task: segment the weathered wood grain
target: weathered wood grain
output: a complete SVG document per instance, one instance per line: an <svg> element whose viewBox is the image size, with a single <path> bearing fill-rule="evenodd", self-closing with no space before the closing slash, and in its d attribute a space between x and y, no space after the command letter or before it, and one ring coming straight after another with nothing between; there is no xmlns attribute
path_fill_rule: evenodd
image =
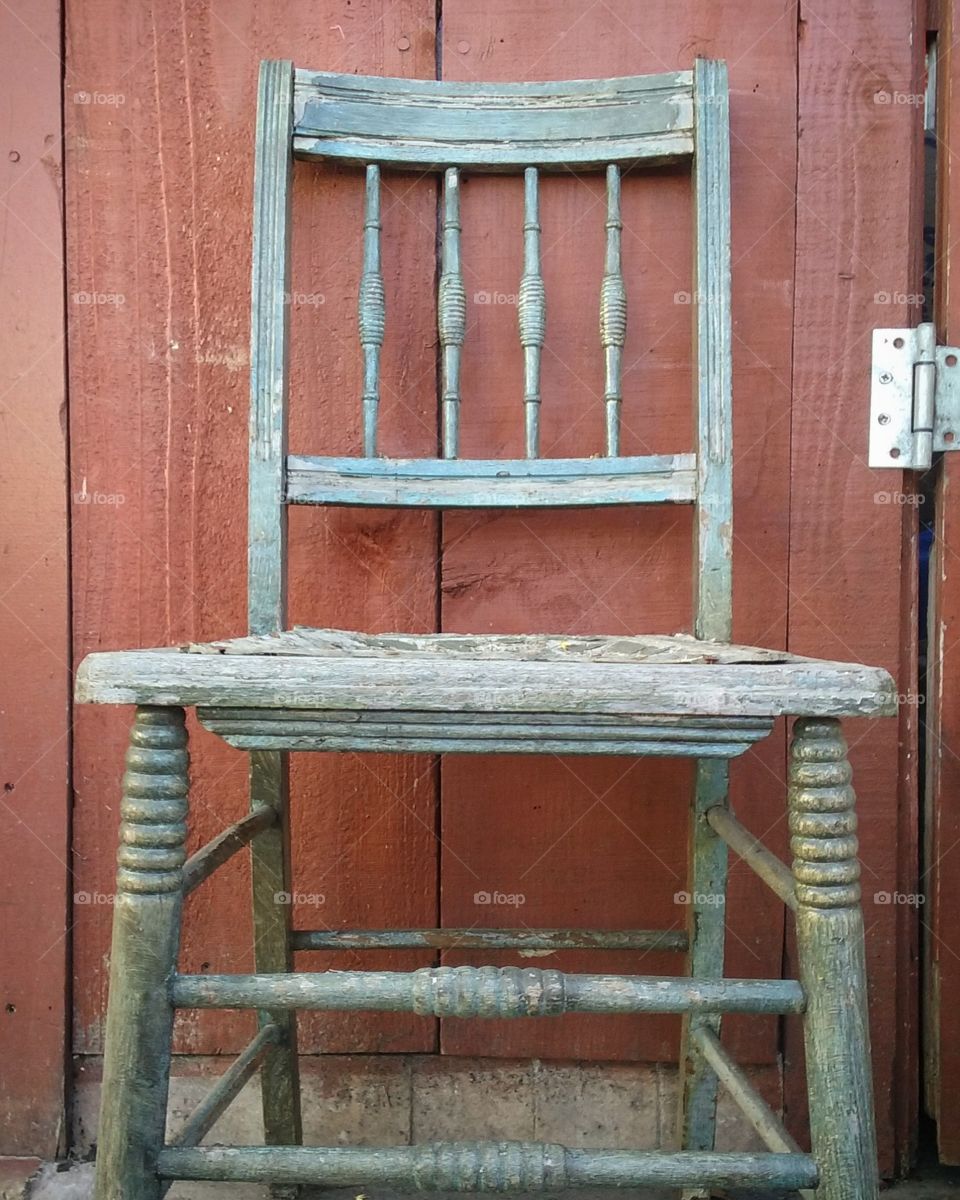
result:
<svg viewBox="0 0 960 1200"><path fill-rule="evenodd" d="M725 809L729 802L729 771L726 763L702 758L695 765L693 794L689 807L689 837L687 884L690 896L686 914L687 931L690 942L687 969L690 975L720 979L724 974L726 943L726 899L729 869L727 848L707 820L707 812L714 808ZM715 1034L720 1033L720 1014L689 1013L685 1016L681 1029L677 1131L680 1149L691 1151L708 1151L714 1149L718 1087L717 1076L707 1060L692 1049L692 1040L699 1030L706 1029Z"/></svg>
<svg viewBox="0 0 960 1200"><path fill-rule="evenodd" d="M385 750L420 753L426 748L436 752L503 753L635 754L639 755L735 757L771 732L772 718L689 717L667 716L644 717L588 714L566 717L555 715L407 711L392 712L355 710L329 711L246 707L234 708L200 708L198 715L202 725L240 749Z"/></svg>
<svg viewBox="0 0 960 1200"><path fill-rule="evenodd" d="M287 516L284 501L289 401L289 323L291 286L292 136L293 64L288 60L266 60L260 65L255 143L250 356L250 440L248 494L248 619L251 634L277 634L287 623ZM252 845L250 858L254 964L258 971L288 971L293 964L289 941L291 922L290 904L277 904L276 897L292 890L287 754L259 749L249 762L250 810L271 809L275 820ZM260 1011L257 1016L260 1029L275 1028L281 1035L266 1047L261 1078L261 1092L266 1144L299 1144L302 1139L296 1018L290 1013Z"/></svg>
<svg viewBox="0 0 960 1200"><path fill-rule="evenodd" d="M255 969L262 972L284 972L293 969L293 954L290 946L291 912L290 896L293 888L293 864L291 858L288 763L286 754L274 749L257 748L249 757L250 813L269 808L275 819L251 842L250 865L251 880L250 895L253 913L253 954ZM262 1010L257 1013L258 1028L276 1027L279 1037L266 1047L261 1072L261 1094L265 1142L269 1145L298 1145L302 1140L297 1029L295 1013Z"/></svg>
<svg viewBox="0 0 960 1200"><path fill-rule="evenodd" d="M539 219L539 175L537 167L527 167L524 172L523 267L517 301L519 334L524 353L524 388L525 448L528 460L539 457L540 436L539 409L541 398L540 374L542 354L546 331L546 299L541 266L541 227Z"/></svg>
<svg viewBox="0 0 960 1200"><path fill-rule="evenodd" d="M254 1074L270 1046L276 1044L282 1035L278 1025L266 1024L216 1082L171 1141L170 1145L187 1147L198 1145Z"/></svg>
<svg viewBox="0 0 960 1200"><path fill-rule="evenodd" d="M286 599L287 519L283 502L289 401L289 342L291 275L292 152L291 148L293 65L289 60L266 61L261 65L258 89L254 174L250 357L250 443L248 489L248 570L249 618L251 633L274 633L286 627Z"/></svg>
<svg viewBox="0 0 960 1200"><path fill-rule="evenodd" d="M185 894L189 894L254 838L277 822L277 813L271 805L261 805L223 831L188 859L184 867L183 885Z"/></svg>
<svg viewBox="0 0 960 1200"><path fill-rule="evenodd" d="M426 1015L484 1018L557 1016L568 1011L612 1014L704 1012L799 1013L806 1004L803 989L794 981L576 975L534 968L463 967L423 968L413 973L360 971L239 976L179 975L172 983L173 1002L180 1007L275 1007L279 1009L407 1010Z"/></svg>
<svg viewBox="0 0 960 1200"><path fill-rule="evenodd" d="M69 529L98 522L80 471L68 478L65 319L69 310L74 334L97 322L97 306L68 287L63 259L63 122L95 129L97 122L88 107L68 101L76 92L65 83L61 52L62 5L51 0L15 0L0 10L0 55L6 98L0 118L4 151L0 159L3 224L0 265L5 283L0 301L4 333L0 350L0 425L5 463L0 482L0 511L4 512L3 601L0 610L0 642L5 664L0 690L0 740L4 746L0 822L0 899L7 929L0 943L4 1009L0 1033L0 1155L55 1158L66 1152L65 1075L70 1034L71 814L69 675L71 671ZM112 291L112 282L101 278L99 291Z"/></svg>
<svg viewBox="0 0 960 1200"><path fill-rule="evenodd" d="M486 1191L501 1192L553 1191L565 1187L673 1187L694 1186L776 1188L788 1189L812 1186L817 1180L816 1166L808 1155L721 1153L684 1155L647 1151L566 1149L559 1146L512 1142L440 1143L384 1149L354 1149L315 1147L287 1150L256 1147L166 1149L161 1156L161 1170L170 1178L259 1182L272 1179L327 1185L377 1185L450 1193Z"/></svg>
<svg viewBox="0 0 960 1200"><path fill-rule="evenodd" d="M294 923L364 926L429 925L437 922L437 867L434 834L438 784L434 765L426 755L293 755L290 788L296 798L292 834L298 878L314 880L326 899L320 914L307 903L294 913ZM321 163L298 163L295 168L294 223L294 292L303 302L294 303L290 451L352 457L363 453L361 418L362 364L357 350L355 308L362 267L363 172ZM431 512L298 508L291 510L291 621L314 625L421 633L436 629L438 518ZM418 458L437 454L435 261L437 220L435 180L401 177L384 166L380 174L381 257L387 318L381 355L377 451L387 457ZM276 17L297 61L347 73L433 78L435 71L435 6L422 0L406 0L394 7L382 0L326 0L310 10L310 32L305 41L304 18L291 10ZM406 1015L315 1014L300 1019L301 1048L307 1053L433 1051L437 1033L431 1022ZM436 961L430 951L372 952L371 965L407 969ZM299 965L312 969L356 966L352 953L301 953ZM350 803L330 804L330 797L351 797ZM247 39L259 54L263 37Z"/></svg>
<svg viewBox="0 0 960 1200"><path fill-rule="evenodd" d="M466 332L466 304L461 251L460 196L460 175L456 167L447 167L443 176L441 229L440 238L440 271L438 281L437 312L441 359L441 446L444 459L451 460L458 458L461 396L460 371L463 344Z"/></svg>
<svg viewBox="0 0 960 1200"><path fill-rule="evenodd" d="M869 371L873 327L915 324L917 313L909 298L921 293L922 105L885 102L923 94L925 30L919 8L892 0L831 0L798 26L799 120L794 337L791 416L789 649L798 652L849 656L887 668L910 701L916 700L915 537L917 506L905 498L913 487L898 471L868 469L865 378ZM871 1014L875 1047L875 1091L882 1170L888 1176L908 1160L917 1118L916 1005L916 907L874 902L874 895L916 894L916 703L903 704L899 722L851 729L852 758L862 812L861 855L865 870ZM787 1029L787 1106L794 1133L806 1127L799 1046Z"/></svg>
<svg viewBox="0 0 960 1200"><path fill-rule="evenodd" d="M789 386L792 333L793 197L796 156L796 24L787 15L739 0L721 5L602 6L588 15L572 0L555 0L531 21L525 9L501 0L444 0L442 63L446 81L561 79L692 68L696 55L730 59L732 66L733 287L736 451L735 638L776 648L784 646L789 512ZM647 759L633 769L627 760L564 761L496 755L479 772L471 760L443 759L443 922L460 928L476 920L473 894L485 884L525 893L524 921L543 925L603 924L610 913L624 926L683 924L684 910L672 900L685 886L688 767ZM673 631L692 628L692 512L686 508L447 513L443 517L442 630L468 633ZM624 348L621 452L626 455L673 453L693 447L691 188L686 172L621 171L622 263L631 305ZM549 306L549 328L542 361L541 454L549 456L604 454L604 363L595 317L605 258L605 190L602 170L577 181L541 174L542 269ZM465 185L462 203L465 274L476 308L463 356L463 394L485 397L462 416L463 457L523 456L523 430L515 405L524 359L514 333L521 181L473 176ZM675 1060L678 1022L560 1018L555 1027L530 1024L478 1031L466 1023L446 1023L442 1046L449 1053L594 1057ZM782 958L782 919L761 882L741 863L731 869L729 972L775 974ZM781 850L784 752L780 731L733 765L733 803L742 818ZM744 1062L774 1061L778 1037L771 1023L730 1018L727 1042ZM594 957L567 951L557 959L567 969L596 969ZM628 956L610 954L603 970L634 970ZM651 954L643 969L675 970ZM466 955L450 951L444 961L467 962Z"/></svg>
<svg viewBox="0 0 960 1200"><path fill-rule="evenodd" d="M535 162L557 169L606 166L609 162L670 159L690 153L692 114L690 71L644 77L609 78L550 83L535 83L443 85L427 81L345 76L299 69L296 79L296 154L305 157L331 157L359 163L372 160L408 168L521 169Z"/></svg>
<svg viewBox="0 0 960 1200"><path fill-rule="evenodd" d="M774 855L738 821L726 806L718 805L707 810L705 816L709 824L731 849L764 880L779 898L792 910L797 906L793 880L788 867Z"/></svg>
<svg viewBox="0 0 960 1200"><path fill-rule="evenodd" d="M112 0L65 6L68 293L118 294L123 304L77 305L70 332L71 441L78 502L73 521L73 615L77 658L94 649L203 639L246 632L245 517L252 171L257 68L261 58L302 58L343 71L434 76L434 5L412 0L393 6L374 0L323 0L309 9L281 0L267 21L254 9L224 13L205 0L186 9L168 0L119 13ZM311 878L326 877L324 918L334 924L426 926L435 922L434 775L426 759L317 755L294 760L292 789L304 802L293 816L298 868ZM295 164L291 309L291 449L356 455L362 448L356 302L362 263L363 177L314 164ZM423 631L435 627L437 526L434 514L297 510L290 514L290 616L312 624ZM436 453L433 278L408 267L434 253L435 188L383 172L383 268L389 309L404 317L385 334L379 432L384 453L410 457ZM92 899L74 909L74 1050L95 1055L101 1052L112 881L120 774L129 713L82 708L75 726L74 892ZM186 968L252 969L249 909L236 903L249 887L248 855L238 854L188 900L183 942ZM246 813L245 757L199 730L193 784L192 852ZM300 1022L303 1051L428 1051L435 1043L430 1023L403 1016L316 1016ZM238 1053L251 1037L249 1014L203 1013L176 1025L179 1053ZM377 967L424 965L433 953L372 954ZM72 101L80 91L121 95L116 106ZM354 798L341 808L319 802L333 793ZM310 907L293 915L302 924L317 920ZM336 955L304 955L304 962L337 961Z"/></svg>
<svg viewBox="0 0 960 1200"><path fill-rule="evenodd" d="M169 989L178 955L188 803L188 756L183 709L140 709L136 714L128 748L123 786L121 838L117 858L116 900L110 961L110 989L103 1080L104 1104L101 1109L94 1200L158 1200L161 1185L156 1173L157 1154L163 1147L174 1013Z"/></svg>
<svg viewBox="0 0 960 1200"><path fill-rule="evenodd" d="M733 607L733 463L731 261L730 230L731 223L729 101L726 63L698 60L694 72L695 122L694 180L695 242L693 304L694 321L693 340L697 371L695 386L697 428L698 495L695 526L696 562L694 629L698 636L723 640L732 637Z"/></svg>
<svg viewBox="0 0 960 1200"><path fill-rule="evenodd" d="M733 635L733 465L731 261L730 142L729 88L726 63L697 59L694 70L694 144L693 177L694 230L693 345L696 367L694 388L697 429L698 496L695 518L694 632L699 636L725 640ZM689 829L689 875L692 900L688 910L689 972L695 976L723 977L726 949L726 899L729 870L727 846L706 818L712 809L726 810L729 804L729 770L725 763L700 760L697 766ZM710 1061L690 1046L699 1032L719 1036L720 1016L691 1013L685 1017L682 1029L680 1066L681 1096L678 1117L680 1146L687 1150L713 1150L715 1141L718 1077Z"/></svg>
<svg viewBox="0 0 960 1200"><path fill-rule="evenodd" d="M603 281L601 285L600 331L605 363L605 390L606 454L613 457L619 453L620 433L620 412L622 401L622 360L627 324L627 299L623 276L621 254L622 235L621 198L621 176L619 166L611 163L607 169L606 183L607 191L606 243Z"/></svg>
<svg viewBox="0 0 960 1200"><path fill-rule="evenodd" d="M453 508L577 506L647 503L692 503L696 498L696 458L690 454L614 459L440 460L326 459L291 455L288 465L287 497L291 504L338 504Z"/></svg>
<svg viewBox="0 0 960 1200"><path fill-rule="evenodd" d="M720 1081L736 1102L740 1110L769 1150L780 1153L800 1153L800 1148L783 1126L781 1121L771 1110L742 1069L730 1058L716 1034L706 1026L700 1026L693 1035L696 1050L703 1055Z"/></svg>
<svg viewBox="0 0 960 1200"><path fill-rule="evenodd" d="M716 716L851 715L890 715L896 712L896 694L886 671L854 664L797 662L723 665L508 661L425 654L422 658L353 658L182 653L176 650L105 652L87 657L77 675L76 695L79 702L317 709L489 712L610 713Z"/></svg>
<svg viewBox="0 0 960 1200"><path fill-rule="evenodd" d="M653 949L686 950L688 942L686 933L681 931L637 930L611 930L481 929L472 927L467 929L355 931L345 930L295 931L292 941L295 949L365 949L381 947L454 949L516 949L522 953L579 948L648 950Z"/></svg>
<svg viewBox="0 0 960 1200"><path fill-rule="evenodd" d="M663 736L696 741L709 737L719 742L760 739L769 733L773 724L772 718L744 717L649 716L624 718L616 716L585 714L574 717L546 713L537 714L461 713L459 719L463 728L473 730L477 736L500 736L507 729L523 725L530 719L543 734L576 732L579 736L602 738L617 728L634 729L646 734L661 732ZM242 707L238 708L202 708L198 710L201 721L211 727L250 720L274 724L279 728L291 722L301 722L305 730L315 721L326 720L343 728L372 725L381 728L388 725L399 733L406 728L437 731L450 717L446 712L421 712L413 711L384 713L371 710L297 710Z"/></svg>
<svg viewBox="0 0 960 1200"><path fill-rule="evenodd" d="M872 677L874 685L880 687L882 693L873 698L874 709L863 709L864 702L869 706L871 702L869 697L865 702L862 697L857 701L857 707L852 711L882 711L884 707L889 708L891 701L891 691L888 685L889 681L884 679L881 673L875 672ZM797 663L789 663L787 664L774 664L761 669L767 671L767 683L771 682L769 673L772 669L774 671L783 666L787 666L796 669ZM206 657L211 661L218 663L222 663L230 659L231 655L213 656L209 656L197 655L196 658L201 660ZM697 676L690 676L689 671L695 668L691 665L673 669L683 671L687 673L685 681L688 685ZM722 681L722 674L715 669L711 668L713 672L714 679L713 680L714 684ZM583 670L606 666L606 664L589 663L580 668ZM632 681L633 685L639 685L646 681L642 676L636 675ZM281 656L275 656L271 665L277 670L282 659ZM228 667L225 675L221 671L221 680L225 677L229 679L234 668ZM700 712L698 707L700 700L698 699L693 702L693 711ZM818 670L823 674L829 674L822 665L819 667L814 667L813 670ZM463 660L456 663L456 664L461 673L464 671ZM741 673L748 671L753 664L749 664L739 669ZM785 711L785 708L775 709L772 715ZM656 670L655 666L641 668L647 671ZM525 664L525 669L529 666L539 666L544 664ZM254 658L248 658L248 663L258 661ZM634 664L629 665L635 669L640 669ZM236 657L243 660L245 656L241 655ZM558 681L561 679L560 674L558 671ZM310 662L309 658L301 661ZM378 668L382 667L382 664L378 664ZM717 702L714 698L711 703ZM830 699L835 700L835 695ZM839 664L827 664L834 666ZM657 699L655 703L661 703ZM829 711L837 711L835 708ZM848 711L841 708L840 711ZM275 979L274 984L279 983ZM476 665L471 662L471 666ZM441 1011L450 1011L445 1009ZM324 663L325 666L329 664ZM804 709L801 711L808 711Z"/></svg>
<svg viewBox="0 0 960 1200"><path fill-rule="evenodd" d="M772 730L772 718L621 717L590 714L579 717L527 714L427 712L324 711L248 708L201 708L198 715L202 724L239 749L361 750L446 753L623 754L690 757L700 755L722 758L737 757Z"/></svg>
<svg viewBox="0 0 960 1200"><path fill-rule="evenodd" d="M380 243L382 226L381 209L380 167L370 163L366 169L366 189L365 193L363 271L359 287L358 310L359 337L363 358L364 381L362 398L363 446L365 457L373 457L376 453L377 423L380 399L380 357L386 325L386 307Z"/></svg>
<svg viewBox="0 0 960 1200"><path fill-rule="evenodd" d="M180 649L190 653L221 655L313 656L324 658L411 658L415 660L432 656L481 661L595 662L694 665L785 663L816 665L816 661L761 647L747 647L700 639L685 635L624 635L504 634L496 635L367 633L296 626L278 634L243 637L204 643L189 643Z"/></svg>
<svg viewBox="0 0 960 1200"><path fill-rule="evenodd" d="M642 734L611 731L606 737L598 737L595 731L585 738L577 729L560 730L528 725L509 734L504 729L478 732L472 725L458 726L448 720L445 729L424 727L339 725L322 721L304 723L294 719L288 722L245 720L216 722L211 728L233 746L241 750L462 754L543 754L727 758L737 757L746 751L755 737L733 740L727 735L713 740L710 729L693 736L679 737L669 730Z"/></svg>
<svg viewBox="0 0 960 1200"><path fill-rule="evenodd" d="M935 476L935 529L930 561L926 693L926 786L922 859L928 870L920 885L928 898L923 913L923 1095L926 1112L936 1120L939 1160L955 1165L960 1163L960 1114L954 1101L954 1081L960 1072L960 1009L950 998L960 993L960 974L955 915L960 907L960 871L956 862L960 835L960 687L957 680L960 657L960 588L955 551L960 544L960 463L953 453L943 455ZM960 17L956 0L945 0L940 6L937 78L939 200L936 216L937 257L935 311L939 336L947 345L960 336L960 267L955 253L960 226L960 177L953 168L960 145L960 56L957 51Z"/></svg>
<svg viewBox="0 0 960 1200"><path fill-rule="evenodd" d="M791 750L788 803L797 905L796 924L798 961L807 1001L803 1021L812 1149L820 1170L818 1200L877 1200L879 1187L867 1003L867 988L855 801L845 744L837 720L798 720L794 726Z"/></svg>

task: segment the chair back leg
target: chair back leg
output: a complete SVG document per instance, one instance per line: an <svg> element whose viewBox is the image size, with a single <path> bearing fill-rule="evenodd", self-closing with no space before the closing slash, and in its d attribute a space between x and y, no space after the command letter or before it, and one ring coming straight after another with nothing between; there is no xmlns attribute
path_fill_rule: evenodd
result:
<svg viewBox="0 0 960 1200"><path fill-rule="evenodd" d="M689 943L688 972L697 978L722 977L724 961L725 907L728 864L727 846L708 823L706 814L714 807L728 805L728 763L721 759L698 759L696 766L696 782L690 816L690 865L688 873L688 931ZM693 1036L698 1026L706 1026L719 1035L720 1014L691 1014L683 1020L680 1065L679 1143L682 1150L710 1151L714 1148L718 1083L716 1074L694 1045Z"/></svg>
<svg viewBox="0 0 960 1200"><path fill-rule="evenodd" d="M250 754L250 792L251 810L267 805L276 811L279 819L251 842L251 862L255 968L258 973L287 973L293 970L290 929L292 887L288 819L288 753L256 750ZM302 1143L301 1111L295 1011L261 1011L258 1015L261 1028L271 1023L280 1030L280 1040L267 1053L260 1071L265 1145L298 1145ZM279 1185L271 1190L277 1200L286 1200L296 1191Z"/></svg>

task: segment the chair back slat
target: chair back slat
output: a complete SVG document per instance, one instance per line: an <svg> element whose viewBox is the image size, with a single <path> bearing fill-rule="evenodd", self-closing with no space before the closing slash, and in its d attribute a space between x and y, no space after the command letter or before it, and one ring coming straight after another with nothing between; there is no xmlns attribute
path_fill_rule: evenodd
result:
<svg viewBox="0 0 960 1200"><path fill-rule="evenodd" d="M601 288L600 331L605 361L606 452L608 456L618 456L620 444L620 411L622 400L622 355L625 342L627 319L627 302L621 262L621 187L620 168L615 164L609 164L606 175L607 203L605 263Z"/></svg>
<svg viewBox="0 0 960 1200"><path fill-rule="evenodd" d="M609 458L563 459L539 458L480 460L342 458L290 455L287 461L287 503L299 505L408 506L435 508L592 507L596 506L653 503L692 504L697 498L697 460L693 454Z"/></svg>
<svg viewBox="0 0 960 1200"><path fill-rule="evenodd" d="M541 83L468 83L345 75L296 70L294 152L301 158L332 158L362 164L369 162L417 170L442 170L454 166L477 171L521 171L530 164L554 170L603 169L609 162L669 161L691 155L693 144L692 72L686 71L647 76Z"/></svg>
<svg viewBox="0 0 960 1200"><path fill-rule="evenodd" d="M536 168L528 167L524 173L524 263L518 298L518 318L520 339L524 352L525 447L527 458L536 458L539 454L540 430L540 381L541 353L544 342L546 316L545 291L540 259L539 174Z"/></svg>
<svg viewBox="0 0 960 1200"><path fill-rule="evenodd" d="M386 312L384 283L381 265L380 170L378 165L368 165L366 171L364 227L363 264L359 293L358 308L359 335L363 356L363 379L362 410L364 455L370 457L376 454L377 424L380 394L380 355L384 336Z"/></svg>
<svg viewBox="0 0 960 1200"><path fill-rule="evenodd" d="M459 170L451 168L444 173L441 254L441 270L438 295L438 323L442 357L442 454L445 459L458 458L459 436L461 354L466 328L466 299L462 267L460 241L460 187Z"/></svg>

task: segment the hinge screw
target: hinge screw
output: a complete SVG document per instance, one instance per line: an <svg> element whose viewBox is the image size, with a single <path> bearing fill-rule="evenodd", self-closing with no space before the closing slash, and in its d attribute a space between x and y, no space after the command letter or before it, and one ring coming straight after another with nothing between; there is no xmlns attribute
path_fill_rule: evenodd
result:
<svg viewBox="0 0 960 1200"><path fill-rule="evenodd" d="M879 376L879 382L882 384L890 384L893 380L893 375L889 372L882 372Z"/></svg>
<svg viewBox="0 0 960 1200"><path fill-rule="evenodd" d="M889 424L890 420L890 416L885 413L881 413L878 417L878 423L881 425L885 425Z"/></svg>

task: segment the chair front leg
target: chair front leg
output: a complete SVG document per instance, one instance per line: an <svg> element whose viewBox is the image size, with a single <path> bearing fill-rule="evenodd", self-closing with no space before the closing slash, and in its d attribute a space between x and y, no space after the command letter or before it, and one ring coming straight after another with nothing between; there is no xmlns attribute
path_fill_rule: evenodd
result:
<svg viewBox="0 0 960 1200"><path fill-rule="evenodd" d="M812 1147L820 1172L817 1200L876 1200L879 1188L868 1026L863 917L860 906L859 868L854 794L846 746L837 719L801 718L795 722L791 750L788 798L793 868L797 899L797 939L801 979L807 998L804 1026Z"/></svg>
<svg viewBox="0 0 960 1200"><path fill-rule="evenodd" d="M182 903L182 867L185 860L186 819L188 808L188 751L183 709L140 707L134 720L124 774L110 972L110 984L94 1200L157 1200L162 1189L154 1167L164 1139L174 1010L169 996L169 979L176 967Z"/></svg>

